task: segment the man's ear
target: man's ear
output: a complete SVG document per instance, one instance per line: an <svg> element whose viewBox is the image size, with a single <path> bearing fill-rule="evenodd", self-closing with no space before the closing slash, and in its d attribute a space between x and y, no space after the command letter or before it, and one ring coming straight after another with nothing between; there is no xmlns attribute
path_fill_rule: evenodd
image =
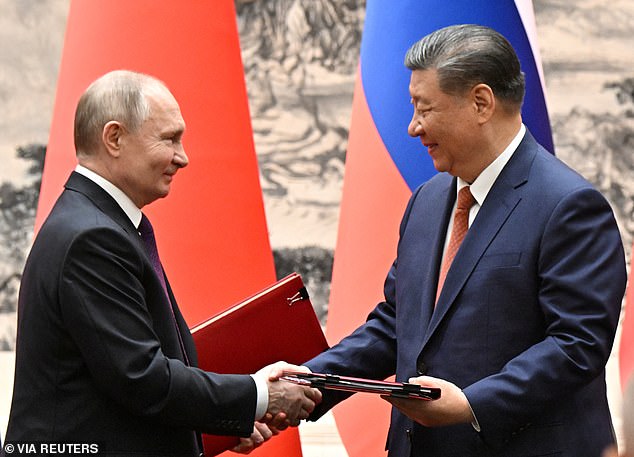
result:
<svg viewBox="0 0 634 457"><path fill-rule="evenodd" d="M481 83L474 86L471 91L472 98L476 110L476 114L479 118L481 123L487 122L494 114L496 107L496 100L491 87L483 83Z"/></svg>
<svg viewBox="0 0 634 457"><path fill-rule="evenodd" d="M121 123L117 121L110 121L105 124L102 133L102 141L108 153L109 154L114 157L118 157L120 153L121 145L121 138L125 132L125 129Z"/></svg>

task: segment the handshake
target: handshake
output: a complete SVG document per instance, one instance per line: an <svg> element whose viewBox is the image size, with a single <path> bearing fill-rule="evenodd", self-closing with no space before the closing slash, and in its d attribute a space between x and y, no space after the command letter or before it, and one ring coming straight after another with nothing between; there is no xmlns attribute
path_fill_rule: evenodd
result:
<svg viewBox="0 0 634 457"><path fill-rule="evenodd" d="M322 393L317 389L286 382L280 380L284 370L295 370L305 372L310 372L309 368L297 366L281 362L262 368L255 376L262 376L266 381L268 389L268 406L267 411L262 421L281 431L288 426L298 426L301 420L307 419L317 404L321 403Z"/></svg>
<svg viewBox="0 0 634 457"><path fill-rule="evenodd" d="M241 438L240 443L231 450L235 452L247 454L275 435L290 426L298 426L301 420L308 418L310 414L321 401L322 395L318 389L303 386L280 380L283 371L288 370L310 372L308 368L289 364L284 362L278 362L261 369L254 376L256 382L265 383L268 389L268 406L265 414L255 422L253 433L249 438Z"/></svg>

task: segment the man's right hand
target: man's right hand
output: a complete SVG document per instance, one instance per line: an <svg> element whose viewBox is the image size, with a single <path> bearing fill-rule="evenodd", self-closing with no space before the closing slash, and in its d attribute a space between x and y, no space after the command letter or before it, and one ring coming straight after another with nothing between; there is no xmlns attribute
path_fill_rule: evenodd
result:
<svg viewBox="0 0 634 457"><path fill-rule="evenodd" d="M322 396L321 392L317 389L299 385L279 380L282 371L285 370L308 372L307 368L289 364L282 362L267 366L257 373L265 376L268 388L269 400L266 417L270 425L280 430L284 429L288 426L298 426L301 420L307 419L317 404L321 402Z"/></svg>

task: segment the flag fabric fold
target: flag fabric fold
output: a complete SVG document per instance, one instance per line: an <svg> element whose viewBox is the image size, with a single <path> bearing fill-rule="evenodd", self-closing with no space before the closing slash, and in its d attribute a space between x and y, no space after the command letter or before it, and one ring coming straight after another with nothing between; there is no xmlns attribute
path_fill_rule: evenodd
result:
<svg viewBox="0 0 634 457"><path fill-rule="evenodd" d="M630 262L630 270L625 300L624 316L622 320L621 329L621 334L619 346L619 357L620 379L621 388L624 392L629 382L631 382L632 376L634 369L634 271ZM631 251L634 252L634 245Z"/></svg>

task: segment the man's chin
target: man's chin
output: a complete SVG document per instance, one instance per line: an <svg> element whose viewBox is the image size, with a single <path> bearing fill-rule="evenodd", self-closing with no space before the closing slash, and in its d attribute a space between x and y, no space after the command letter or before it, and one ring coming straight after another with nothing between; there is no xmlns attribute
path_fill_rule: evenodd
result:
<svg viewBox="0 0 634 457"><path fill-rule="evenodd" d="M163 189L156 193L152 201L155 201L166 197L169 195L170 189L168 186L166 189Z"/></svg>
<svg viewBox="0 0 634 457"><path fill-rule="evenodd" d="M446 166L446 165L439 161L432 159L433 161L433 165L437 172L444 172L448 171L448 168Z"/></svg>

